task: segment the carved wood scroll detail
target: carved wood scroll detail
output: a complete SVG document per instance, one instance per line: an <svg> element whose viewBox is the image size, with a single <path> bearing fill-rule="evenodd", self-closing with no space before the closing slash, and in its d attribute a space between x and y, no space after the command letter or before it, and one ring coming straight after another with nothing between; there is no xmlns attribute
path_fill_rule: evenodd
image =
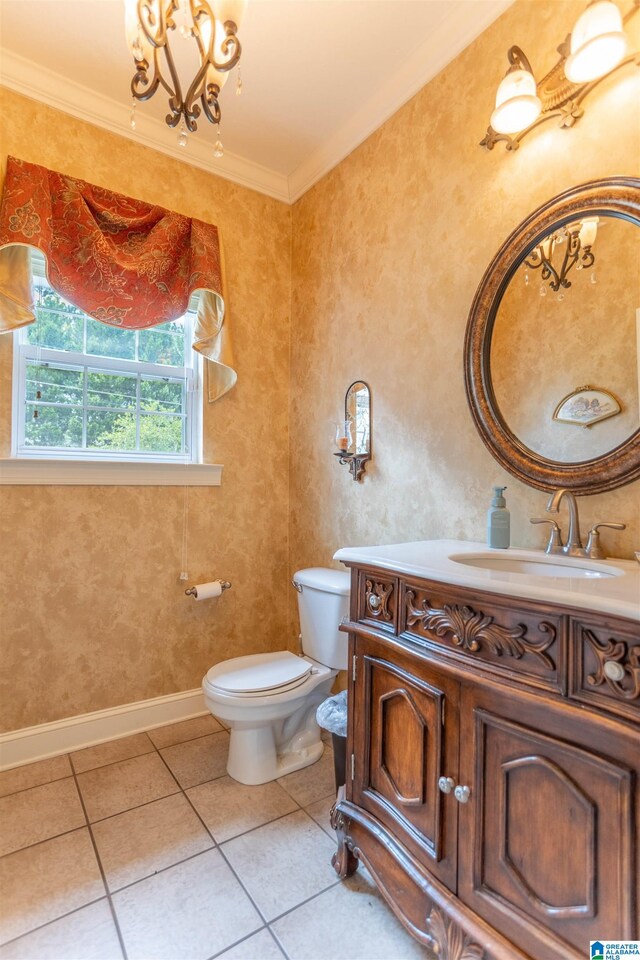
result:
<svg viewBox="0 0 640 960"><path fill-rule="evenodd" d="M587 641L596 656L598 663L596 673L587 676L587 683L592 687L598 687L605 683L616 697L626 700L632 700L640 697L640 646L630 646L625 641L612 638L601 642L591 630L583 627L582 632L583 640ZM604 669L606 663L613 661L619 663L624 669L624 677L619 681L611 679L607 676Z"/></svg>
<svg viewBox="0 0 640 960"><path fill-rule="evenodd" d="M439 960L485 960L486 956L483 949L478 943L472 942L462 928L445 916L435 904L426 920L427 931L433 940L433 948Z"/></svg>
<svg viewBox="0 0 640 960"><path fill-rule="evenodd" d="M497 656L505 654L519 660L525 653L536 657L551 671L555 671L555 663L546 651L556 639L556 628L550 623L541 620L537 628L545 635L540 642L527 637L527 625L519 624L511 629L495 622L493 617L474 610L468 606L450 605L444 604L441 609L431 607L429 599L424 599L419 607L414 606L415 596L414 591L407 591L406 597L407 613L407 627L419 623L438 637L444 637L450 633L453 644L471 653L478 653L484 644Z"/></svg>
<svg viewBox="0 0 640 960"><path fill-rule="evenodd" d="M388 622L392 621L393 617L388 608L389 600L393 590L393 584L374 581L366 578L365 585L366 592L365 597L366 611L368 616Z"/></svg>

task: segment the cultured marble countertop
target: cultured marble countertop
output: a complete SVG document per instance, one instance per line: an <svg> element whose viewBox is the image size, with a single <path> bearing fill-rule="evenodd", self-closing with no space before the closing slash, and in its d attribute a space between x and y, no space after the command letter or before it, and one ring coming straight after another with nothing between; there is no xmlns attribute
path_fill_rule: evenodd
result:
<svg viewBox="0 0 640 960"><path fill-rule="evenodd" d="M514 548L490 550L485 543L455 540L433 540L374 546L340 548L333 559L351 564L365 564L386 570L468 588L475 588L498 594L549 602L601 613L608 613L640 621L640 564L634 561L612 559L592 561L587 559L559 556L547 556L541 551ZM545 576L496 570L473 566L451 559L452 555L471 557L478 554L491 557L578 566L593 569L596 575L587 577ZM602 575L615 568L619 575L613 576Z"/></svg>

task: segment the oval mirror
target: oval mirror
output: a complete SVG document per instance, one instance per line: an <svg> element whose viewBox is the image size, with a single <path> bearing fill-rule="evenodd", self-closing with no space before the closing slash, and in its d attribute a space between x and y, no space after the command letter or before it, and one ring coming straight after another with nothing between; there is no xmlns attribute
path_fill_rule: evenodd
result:
<svg viewBox="0 0 640 960"><path fill-rule="evenodd" d="M640 180L613 178L573 188L534 212L507 240L489 267L477 291L468 322L465 349L465 376L468 400L479 432L494 456L514 476L542 490L565 486L580 494L595 493L625 484L640 476Z"/></svg>

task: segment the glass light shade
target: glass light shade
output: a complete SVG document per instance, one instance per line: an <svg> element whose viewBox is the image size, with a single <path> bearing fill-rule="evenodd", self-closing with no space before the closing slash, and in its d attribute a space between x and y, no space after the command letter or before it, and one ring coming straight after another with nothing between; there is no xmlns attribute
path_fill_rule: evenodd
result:
<svg viewBox="0 0 640 960"><path fill-rule="evenodd" d="M221 63L228 59L228 53L226 57L221 48L226 36L222 23L216 21L215 26L214 48L213 50L215 62ZM229 71L224 72L215 69L211 65L208 69L206 79L207 83L213 83L218 85L221 91L229 78ZM212 24L212 20L208 18L200 22L199 28L201 37L205 50L208 50L211 42Z"/></svg>
<svg viewBox="0 0 640 960"><path fill-rule="evenodd" d="M597 0L585 10L576 23L571 35L570 55L565 63L565 75L572 83L585 83L603 76L615 67L624 57L627 47L620 10L612 0Z"/></svg>
<svg viewBox="0 0 640 960"><path fill-rule="evenodd" d="M583 219L581 225L579 235L580 243L582 247L591 247L595 241L597 233L597 229L599 221L599 217L589 217Z"/></svg>
<svg viewBox="0 0 640 960"><path fill-rule="evenodd" d="M535 79L529 71L520 69L508 72L500 84L496 96L496 106L491 116L491 126L498 133L511 134L520 132L533 123L538 117L542 108L542 104L536 93L536 84Z"/></svg>
<svg viewBox="0 0 640 960"><path fill-rule="evenodd" d="M124 0L125 20L125 36L128 47L131 54L136 60L140 57L135 55L140 53L138 46L141 48L143 56L148 62L152 62L152 48L145 36L138 19L138 5L137 0Z"/></svg>
<svg viewBox="0 0 640 960"><path fill-rule="evenodd" d="M239 31L246 10L247 0L213 0L211 5L216 19L223 23L230 20L234 22Z"/></svg>
<svg viewBox="0 0 640 960"><path fill-rule="evenodd" d="M337 450L345 454L349 452L353 442L353 425L351 419L334 422L334 440Z"/></svg>

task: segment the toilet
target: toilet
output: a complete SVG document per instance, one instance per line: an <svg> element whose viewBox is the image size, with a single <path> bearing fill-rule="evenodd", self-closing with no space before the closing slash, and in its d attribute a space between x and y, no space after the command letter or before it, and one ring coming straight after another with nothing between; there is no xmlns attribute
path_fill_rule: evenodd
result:
<svg viewBox="0 0 640 960"><path fill-rule="evenodd" d="M292 582L297 591L302 655L298 656L288 651L251 655L228 660L213 666L202 680L205 702L212 714L230 727L230 743L227 770L230 776L241 783L253 785L267 782L311 764L321 757L324 747L315 717L318 705L328 697L337 671L347 669L347 636L337 628L349 611L350 577L349 572L323 568L309 568L296 572Z"/></svg>

